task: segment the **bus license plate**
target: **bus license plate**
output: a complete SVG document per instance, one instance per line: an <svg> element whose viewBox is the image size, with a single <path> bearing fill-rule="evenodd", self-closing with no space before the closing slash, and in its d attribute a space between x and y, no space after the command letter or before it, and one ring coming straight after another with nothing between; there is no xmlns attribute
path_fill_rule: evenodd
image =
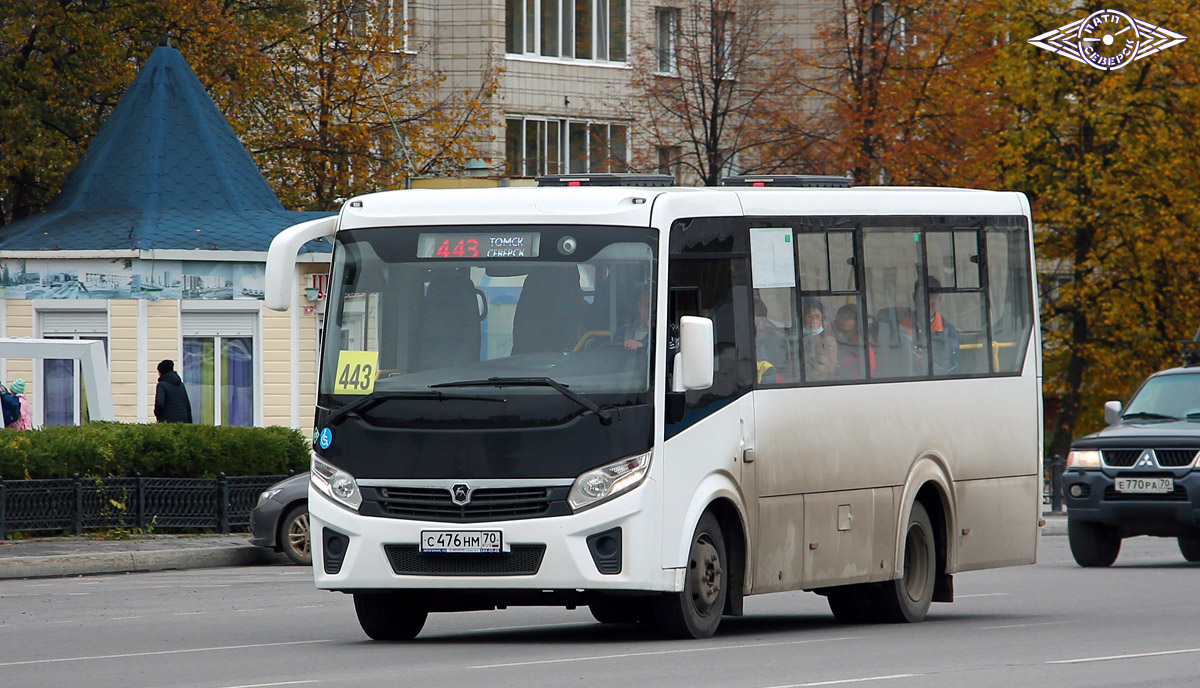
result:
<svg viewBox="0 0 1200 688"><path fill-rule="evenodd" d="M1117 491L1123 493L1171 493L1174 488L1172 477L1164 478L1116 478L1115 485Z"/></svg>
<svg viewBox="0 0 1200 688"><path fill-rule="evenodd" d="M421 531L419 551L423 553L500 553L502 549L501 530L483 530L481 531Z"/></svg>

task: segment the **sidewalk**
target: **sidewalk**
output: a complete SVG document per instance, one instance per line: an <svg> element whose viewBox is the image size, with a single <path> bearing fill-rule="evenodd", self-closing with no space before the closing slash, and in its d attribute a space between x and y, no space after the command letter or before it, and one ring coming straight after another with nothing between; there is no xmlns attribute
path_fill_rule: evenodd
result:
<svg viewBox="0 0 1200 688"><path fill-rule="evenodd" d="M274 564L288 562L282 554L250 545L248 532L228 535L160 535L138 536L128 540L100 540L89 537L63 537L0 541L0 579L73 576L80 575ZM1041 533L1046 536L1067 534L1065 513L1048 513L1044 515L1046 522Z"/></svg>
<svg viewBox="0 0 1200 688"><path fill-rule="evenodd" d="M128 540L103 540L88 536L43 538L0 541L0 579L72 576L78 575L272 564L287 561L284 555L248 544L250 533L236 533L228 535L195 535L189 534L136 536Z"/></svg>

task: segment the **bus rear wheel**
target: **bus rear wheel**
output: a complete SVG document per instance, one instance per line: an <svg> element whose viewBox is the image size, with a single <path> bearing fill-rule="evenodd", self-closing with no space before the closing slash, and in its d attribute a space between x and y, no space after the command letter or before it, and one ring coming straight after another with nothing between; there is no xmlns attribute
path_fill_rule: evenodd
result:
<svg viewBox="0 0 1200 688"><path fill-rule="evenodd" d="M655 617L661 631L669 637L700 639L713 636L720 622L727 595L728 578L726 568L728 564L725 544L719 523L711 512L705 512L696 526L689 551L683 591L661 595L655 602Z"/></svg>
<svg viewBox="0 0 1200 688"><path fill-rule="evenodd" d="M415 638L423 627L428 615L428 609L415 599L402 593L385 593L353 593L355 610L362 629L371 639L381 641L409 640Z"/></svg>
<svg viewBox="0 0 1200 688"><path fill-rule="evenodd" d="M921 502L914 502L909 516L903 544L903 574L900 578L884 582L878 592L878 617L880 621L896 623L915 623L924 619L932 601L937 570L936 541L931 520Z"/></svg>
<svg viewBox="0 0 1200 688"><path fill-rule="evenodd" d="M1110 567L1118 557L1121 546L1121 536L1115 527L1096 522L1084 521L1068 518L1068 535L1070 548L1075 561L1082 567Z"/></svg>

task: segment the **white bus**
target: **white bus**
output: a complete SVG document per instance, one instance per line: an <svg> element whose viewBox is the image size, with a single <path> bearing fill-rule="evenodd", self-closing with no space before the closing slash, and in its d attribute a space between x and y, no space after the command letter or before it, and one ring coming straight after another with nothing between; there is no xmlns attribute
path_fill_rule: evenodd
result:
<svg viewBox="0 0 1200 688"><path fill-rule="evenodd" d="M316 587L352 594L361 627L374 640L416 637L430 613L528 605L587 606L600 623L654 622L668 637L711 637L723 615L741 615L746 595L796 590L822 593L841 622L921 621L932 603L953 601L953 574L1035 562L1039 533L1042 431L1040 354L1029 205L1019 193L924 188L772 188L777 179L754 186L699 187L599 186L393 191L352 198L337 216L293 226L274 239L268 259L266 305L285 310L298 281L295 253L307 240L329 236L334 246L319 378L309 506Z"/></svg>

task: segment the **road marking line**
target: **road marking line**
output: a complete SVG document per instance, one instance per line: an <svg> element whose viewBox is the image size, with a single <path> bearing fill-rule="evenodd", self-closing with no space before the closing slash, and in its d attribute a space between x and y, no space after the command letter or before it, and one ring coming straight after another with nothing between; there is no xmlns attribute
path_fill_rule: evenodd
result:
<svg viewBox="0 0 1200 688"><path fill-rule="evenodd" d="M215 651L259 648L334 642L333 638L321 640L300 641L224 646L178 650L169 650L94 656L71 657L51 659L30 660L0 663L0 667L80 661L104 659L115 659L150 656L155 656Z"/></svg>
<svg viewBox="0 0 1200 688"><path fill-rule="evenodd" d="M971 598L983 597L1000 596L1006 596L1010 593L1004 592L998 593L985 593L979 594L959 595L955 595L956 599Z"/></svg>
<svg viewBox="0 0 1200 688"><path fill-rule="evenodd" d="M273 686L282 686L317 683L315 680L297 680L299 681L278 682L274 683L254 684L249 684L237 686L230 686L225 688L265 688Z"/></svg>
<svg viewBox="0 0 1200 688"><path fill-rule="evenodd" d="M648 652L627 653L607 655L566 658L470 666L469 669L485 669L509 667L613 659L648 656L658 656L675 654L764 647L795 645L859 639L863 636L848 636L835 638L780 642L717 646Z"/></svg>
<svg viewBox="0 0 1200 688"><path fill-rule="evenodd" d="M1042 622L1022 624L1000 625L997 626L981 627L980 630L987 630L1029 627L1081 623L1078 621L1057 621L1055 622Z"/></svg>
<svg viewBox="0 0 1200 688"><path fill-rule="evenodd" d="M129 616L127 617L115 617L110 620L132 620L144 618L141 616Z"/></svg>
<svg viewBox="0 0 1200 688"><path fill-rule="evenodd" d="M790 684L783 686L775 686L770 688L805 688L873 681L886 680L923 676L923 674L897 674L895 675L889 675L825 681L794 684Z"/></svg>
<svg viewBox="0 0 1200 688"><path fill-rule="evenodd" d="M1183 654L1200 652L1200 648L1185 649L1153 652L1121 655L1104 656L1063 660L1059 660L1047 661L1046 664L1067 664L1127 659Z"/></svg>

